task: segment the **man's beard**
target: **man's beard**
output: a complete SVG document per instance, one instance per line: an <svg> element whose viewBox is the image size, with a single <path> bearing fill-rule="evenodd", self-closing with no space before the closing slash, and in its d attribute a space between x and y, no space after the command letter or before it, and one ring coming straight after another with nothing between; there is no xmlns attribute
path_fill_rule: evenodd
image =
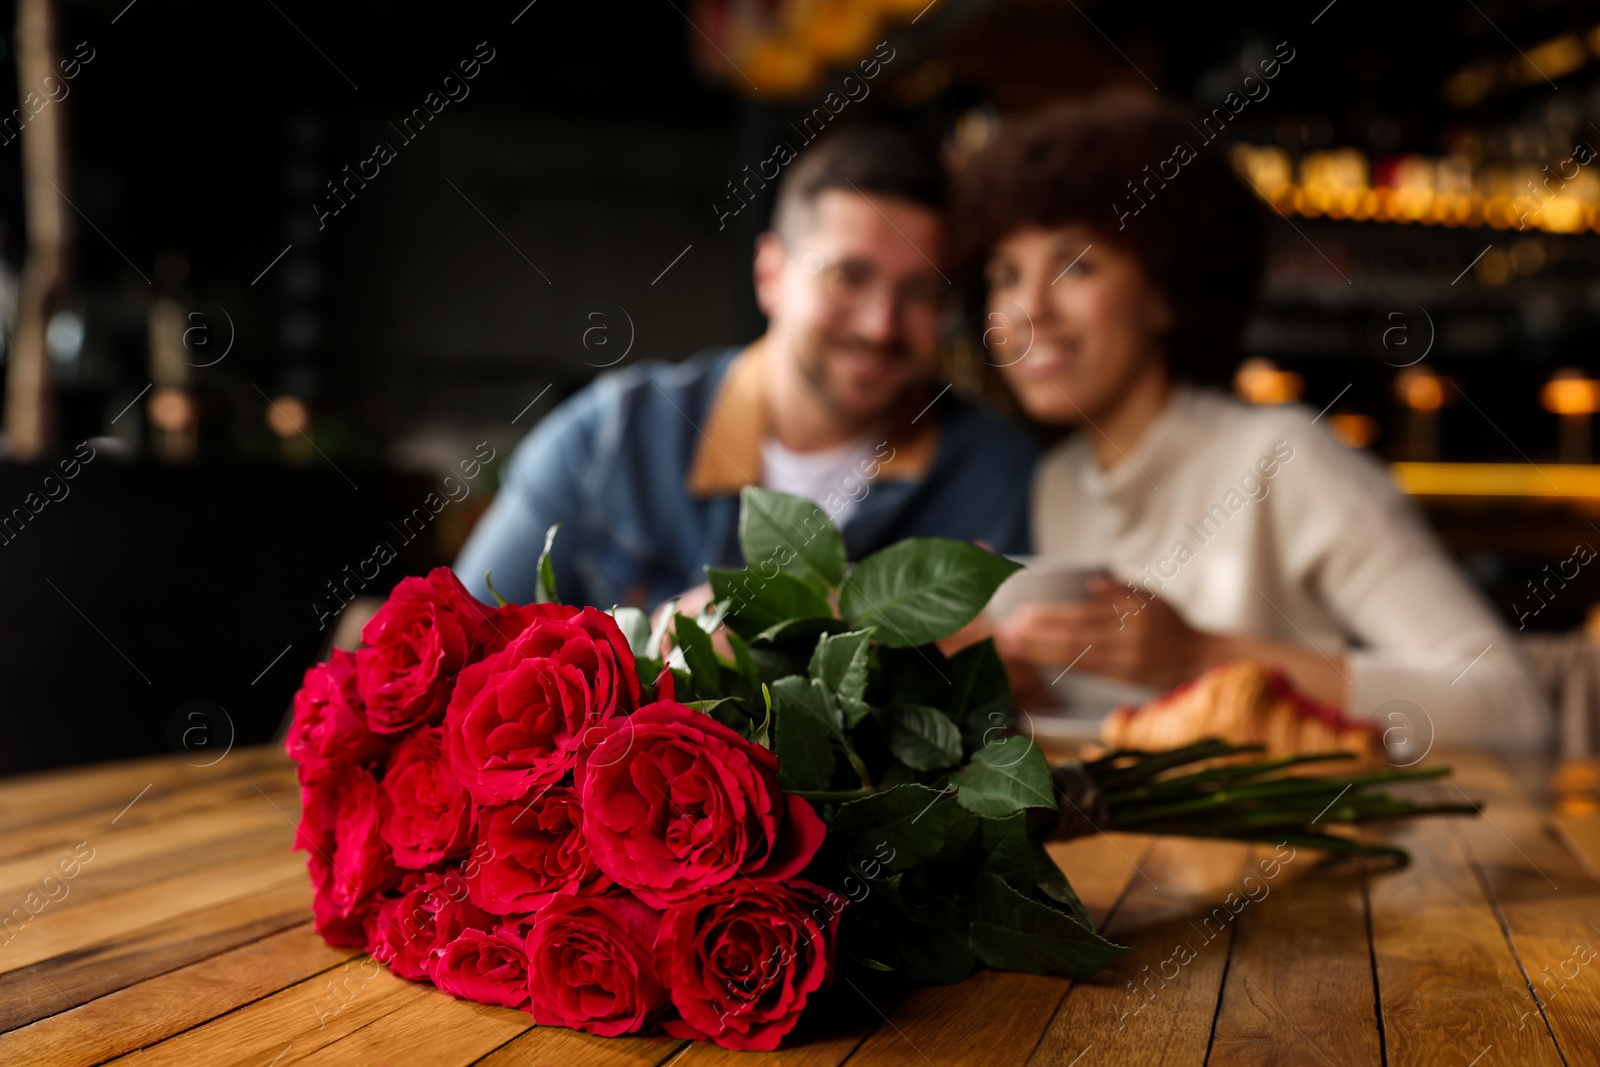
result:
<svg viewBox="0 0 1600 1067"><path fill-rule="evenodd" d="M859 342L823 343L804 354L798 363L801 376L817 399L831 412L847 421L865 425L883 418L901 406L913 394L920 383L915 380L904 382L876 410L865 412L841 404L830 388L829 369L833 353L864 353L895 364L908 361L909 357L903 344L876 345Z"/></svg>

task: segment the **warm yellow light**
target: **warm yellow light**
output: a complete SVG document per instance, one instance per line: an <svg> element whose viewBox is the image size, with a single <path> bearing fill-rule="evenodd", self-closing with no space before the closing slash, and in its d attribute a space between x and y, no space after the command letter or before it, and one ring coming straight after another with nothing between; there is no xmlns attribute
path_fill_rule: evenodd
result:
<svg viewBox="0 0 1600 1067"><path fill-rule="evenodd" d="M1391 478L1402 491L1412 496L1540 498L1579 500L1600 500L1600 466L1546 463L1535 467L1527 463L1496 464L1420 462L1402 462L1391 465Z"/></svg>
<svg viewBox="0 0 1600 1067"><path fill-rule="evenodd" d="M1580 371L1570 368L1562 368L1541 389L1541 404L1547 411L1560 415L1589 415L1600 409L1600 381L1584 377Z"/></svg>
<svg viewBox="0 0 1600 1067"><path fill-rule="evenodd" d="M285 438L303 433L309 425L310 420L309 413L304 403L297 398L286 395L277 398L270 403L266 412L267 423L274 433Z"/></svg>
<svg viewBox="0 0 1600 1067"><path fill-rule="evenodd" d="M1511 262L1518 274L1525 276L1535 274L1545 265L1546 259L1545 247L1541 239L1531 238L1515 243L1510 250Z"/></svg>
<svg viewBox="0 0 1600 1067"><path fill-rule="evenodd" d="M1352 448L1366 448L1378 439L1378 423L1372 416L1350 413L1342 413L1329 416L1330 429L1341 442Z"/></svg>
<svg viewBox="0 0 1600 1067"><path fill-rule="evenodd" d="M1357 149L1346 148L1330 151L1314 152L1307 155L1301 165L1301 183L1308 186L1324 186L1334 189L1358 189L1367 186L1369 169L1366 156Z"/></svg>
<svg viewBox="0 0 1600 1067"><path fill-rule="evenodd" d="M1525 56L1520 56L1510 62L1512 76L1518 82L1525 85L1534 84L1559 77L1578 69L1587 61L1588 56L1582 42L1575 35L1566 35L1542 43L1530 49Z"/></svg>
<svg viewBox="0 0 1600 1067"><path fill-rule="evenodd" d="M848 61L870 52L872 39L879 26L877 13L851 0L823 0L810 4L809 17L798 33L799 38L815 57L824 63Z"/></svg>
<svg viewBox="0 0 1600 1067"><path fill-rule="evenodd" d="M1466 108L1478 103L1492 91L1495 81L1495 70L1485 64L1462 69L1447 79L1442 88L1442 94L1448 103L1457 108Z"/></svg>
<svg viewBox="0 0 1600 1067"><path fill-rule="evenodd" d="M793 42L774 36L767 36L757 40L751 45L744 66L751 80L766 94L781 95L797 93L811 84L816 68L814 57Z"/></svg>
<svg viewBox="0 0 1600 1067"><path fill-rule="evenodd" d="M1474 269L1475 276L1482 284L1492 287L1502 285L1509 281L1512 275L1511 258L1496 248L1482 255Z"/></svg>
<svg viewBox="0 0 1600 1067"><path fill-rule="evenodd" d="M1290 193L1293 185L1292 168L1286 153L1277 147L1240 144L1234 147L1232 161L1236 169L1247 178L1261 196L1270 201L1276 202Z"/></svg>
<svg viewBox="0 0 1600 1067"><path fill-rule="evenodd" d="M1420 411L1434 411L1444 406L1444 393L1442 380L1431 372L1423 369L1410 368L1397 377L1395 387L1397 396L1406 407Z"/></svg>
<svg viewBox="0 0 1600 1067"><path fill-rule="evenodd" d="M176 432L191 426L196 421L197 409L191 397L181 389L163 387L154 391L151 396L148 409L151 421L156 427L169 432Z"/></svg>
<svg viewBox="0 0 1600 1067"><path fill-rule="evenodd" d="M1257 357L1243 361L1236 373L1234 384L1237 394L1249 403L1261 405L1274 405L1294 402L1302 396L1304 385L1303 378L1298 374L1280 370L1269 360Z"/></svg>

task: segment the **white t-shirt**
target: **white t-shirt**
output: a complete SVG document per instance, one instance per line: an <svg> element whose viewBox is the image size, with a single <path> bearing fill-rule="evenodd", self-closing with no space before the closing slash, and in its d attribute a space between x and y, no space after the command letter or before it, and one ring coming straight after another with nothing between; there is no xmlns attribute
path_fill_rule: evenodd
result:
<svg viewBox="0 0 1600 1067"><path fill-rule="evenodd" d="M869 479L864 472L876 470L874 446L870 437L855 439L829 449L811 452L795 452L784 447L775 437L767 436L761 441L762 483L766 488L810 499L826 512L835 526L841 529L869 489Z"/></svg>
<svg viewBox="0 0 1600 1067"><path fill-rule="evenodd" d="M1041 556L1076 566L1105 568L1118 579L1164 599L1191 625L1204 631L1246 633L1345 654L1349 713L1375 720L1418 756L1435 737L1439 744L1498 744L1526 748L1547 744L1555 725L1509 633L1440 549L1416 512L1372 457L1342 445L1303 406L1251 407L1214 392L1179 387L1134 449L1109 470L1100 470L1082 430L1047 454L1034 476L1033 542Z"/></svg>

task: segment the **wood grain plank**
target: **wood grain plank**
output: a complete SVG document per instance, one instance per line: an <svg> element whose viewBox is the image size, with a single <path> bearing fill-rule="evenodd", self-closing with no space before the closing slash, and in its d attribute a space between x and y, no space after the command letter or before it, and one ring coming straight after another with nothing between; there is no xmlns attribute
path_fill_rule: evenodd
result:
<svg viewBox="0 0 1600 1067"><path fill-rule="evenodd" d="M310 1065L333 1064L403 1064L407 1067L462 1067L504 1045L533 1026L528 1015L517 1010L488 1006L455 998L433 987L424 987L421 999L387 1014L344 1037L292 1062Z"/></svg>
<svg viewBox="0 0 1600 1067"><path fill-rule="evenodd" d="M1241 882L1244 901L1234 922L1234 940L1215 1025L1208 1067L1260 1067L1306 1063L1379 1064L1382 1056L1376 1016L1376 998L1360 863L1330 863L1321 852L1283 848L1256 848L1252 868Z"/></svg>
<svg viewBox="0 0 1600 1067"><path fill-rule="evenodd" d="M1095 835L1047 845L1046 849L1067 877L1097 926L1103 928L1132 882L1140 877L1138 872L1154 843L1150 837L1121 833Z"/></svg>
<svg viewBox="0 0 1600 1067"><path fill-rule="evenodd" d="M286 849L197 870L183 870L172 877L140 885L105 897L92 907L54 911L47 908L29 918L0 949L0 974L60 955L88 950L101 942L179 917L186 912L237 899L277 885L306 883L304 858Z"/></svg>
<svg viewBox="0 0 1600 1067"><path fill-rule="evenodd" d="M145 1067L188 1067L201 1063L213 1067L261 1067L275 1060L277 1067L297 1063L396 1010L419 1003L430 995L444 996L428 986L399 979L364 954L330 972L324 972L207 1023L110 1062Z"/></svg>
<svg viewBox="0 0 1600 1067"><path fill-rule="evenodd" d="M242 803L260 804L264 795L286 812L298 813L299 793L292 776L274 768L192 788L167 791L152 790L125 812L115 808L96 809L90 813L43 818L26 826L0 831L0 858L8 861L27 854L84 841L183 816L188 813Z"/></svg>
<svg viewBox="0 0 1600 1067"><path fill-rule="evenodd" d="M656 1067L672 1059L674 1067L679 1067L680 1062L672 1057L688 1043L666 1036L603 1038L560 1027L535 1027L476 1061L475 1067L556 1067Z"/></svg>
<svg viewBox="0 0 1600 1067"><path fill-rule="evenodd" d="M1390 830L1390 839L1411 852L1412 862L1404 868L1375 870L1368 876L1372 937L1388 1060L1393 1067L1467 1064L1492 1049L1489 1062L1540 1065L1561 1063L1555 1045L1536 1010L1525 1018L1522 1012L1533 1007L1522 972L1458 830L1462 819L1421 819ZM1460 799L1452 787L1441 786L1419 791L1435 799Z"/></svg>
<svg viewBox="0 0 1600 1067"><path fill-rule="evenodd" d="M258 852L292 849L294 833L281 814L256 796L255 800L210 808L162 822L106 833L72 844L65 843L0 863L0 902L19 900L36 891L55 908L74 906L91 885L100 892L149 881L162 870L213 862L219 858L240 856L238 841L254 841Z"/></svg>
<svg viewBox="0 0 1600 1067"><path fill-rule="evenodd" d="M162 1040L290 985L342 965L359 954L351 950L329 947L306 923L131 986L0 1036L0 1063L48 1063L58 1067L85 1067Z"/></svg>
<svg viewBox="0 0 1600 1067"><path fill-rule="evenodd" d="M1600 814L1572 815L1555 813L1551 817L1552 824L1563 839L1566 846L1585 867L1592 878L1600 879Z"/></svg>
<svg viewBox="0 0 1600 1067"><path fill-rule="evenodd" d="M1233 934L1233 917L1225 903L1230 893L1243 893L1242 880L1253 849L1247 845L1160 838L1153 847L1107 927L1107 937L1135 948L1097 976L1073 983L1028 1064L1067 1067L1092 1048L1092 1063L1202 1063L1205 1057Z"/></svg>
<svg viewBox="0 0 1600 1067"><path fill-rule="evenodd" d="M1567 1063L1600 1063L1600 885L1557 835L1547 815L1526 801L1517 785L1492 756L1481 754L1452 755L1462 790L1487 801L1482 816L1457 823L1505 925L1524 974L1536 989L1545 1017ZM1516 1014L1535 1008L1531 995L1523 989ZM1512 1031L1502 1028L1496 1035L1513 1041Z"/></svg>
<svg viewBox="0 0 1600 1067"><path fill-rule="evenodd" d="M299 880L207 909L190 910L168 921L96 944L88 949L46 960L0 975L0 1033L64 1011L134 984L305 922L312 900L308 882Z"/></svg>
<svg viewBox="0 0 1600 1067"><path fill-rule="evenodd" d="M293 771L288 755L274 746L254 746L236 749L212 766L194 766L184 761L194 756L164 755L114 763L46 772L0 780L0 831L10 831L33 824L41 819L104 812L113 817L149 786L141 803L152 794L200 788L219 782L269 772Z"/></svg>

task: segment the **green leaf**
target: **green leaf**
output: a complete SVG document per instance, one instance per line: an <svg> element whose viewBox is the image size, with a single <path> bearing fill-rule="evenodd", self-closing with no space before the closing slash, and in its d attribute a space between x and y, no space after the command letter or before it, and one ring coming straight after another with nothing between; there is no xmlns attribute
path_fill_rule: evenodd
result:
<svg viewBox="0 0 1600 1067"><path fill-rule="evenodd" d="M551 550L555 536L561 524L557 523L550 526L547 531L543 548L538 559L535 603L549 603L559 601L551 558Z"/></svg>
<svg viewBox="0 0 1600 1067"><path fill-rule="evenodd" d="M968 765L951 775L950 782L958 787L957 802L976 815L1004 817L1027 808L1057 809L1049 768L1043 755L1031 739L1014 735L978 750Z"/></svg>
<svg viewBox="0 0 1600 1067"><path fill-rule="evenodd" d="M808 618L833 619L833 611L822 593L792 576L780 573L770 578L764 577L751 570L708 569L708 578L716 599L731 601L727 623L735 632L750 640L768 628Z"/></svg>
<svg viewBox="0 0 1600 1067"><path fill-rule="evenodd" d="M1024 889L1032 886L1036 881L1035 860L1026 828L1026 816L1020 812L1003 818L980 817L977 844L982 869L998 875L1014 887Z"/></svg>
<svg viewBox="0 0 1600 1067"><path fill-rule="evenodd" d="M1090 927L1046 903L1024 895L993 872L981 872L969 900L969 942L982 962L996 969L1040 974L1082 977L1094 974L1128 949L1108 941Z"/></svg>
<svg viewBox="0 0 1600 1067"><path fill-rule="evenodd" d="M960 864L961 877L969 879L978 867L968 859L970 848L980 831L981 825L985 820L967 811L958 805L951 804L951 819L945 835L945 840L935 862L946 861Z"/></svg>
<svg viewBox="0 0 1600 1067"><path fill-rule="evenodd" d="M700 700L718 699L724 695L721 679L721 666L713 648L710 636L693 619L677 613L674 618L674 633L691 676L694 692Z"/></svg>
<svg viewBox="0 0 1600 1067"><path fill-rule="evenodd" d="M886 740L890 751L909 768L922 771L941 770L958 764L962 757L961 737L957 726L941 711L921 705L897 705L885 710Z"/></svg>
<svg viewBox="0 0 1600 1067"><path fill-rule="evenodd" d="M1000 583L1020 566L967 542L941 538L914 538L903 540L865 558L855 565L842 586L840 604L843 617L854 629L874 625L880 628L877 638L883 645L909 647L935 641L956 632L979 613Z"/></svg>
<svg viewBox="0 0 1600 1067"><path fill-rule="evenodd" d="M844 950L849 958L854 962L871 970L888 973L893 972L894 968L879 961L864 957L856 956L848 953L848 950Z"/></svg>
<svg viewBox="0 0 1600 1067"><path fill-rule="evenodd" d="M677 598L672 598L656 609L647 645L648 654L655 657L661 657L667 632L673 624L676 613Z"/></svg>
<svg viewBox="0 0 1600 1067"><path fill-rule="evenodd" d="M635 658L635 667L642 689L647 692L653 692L665 664L659 659L651 657L640 656Z"/></svg>
<svg viewBox="0 0 1600 1067"><path fill-rule="evenodd" d="M793 646L770 646L754 643L749 647L749 656L759 671L759 680L770 685L783 678L793 675L806 676L806 656Z"/></svg>
<svg viewBox="0 0 1600 1067"><path fill-rule="evenodd" d="M807 678L792 674L771 685L773 750L779 762L779 784L786 791L827 789L831 783L836 760L833 743L838 727L824 693Z"/></svg>
<svg viewBox="0 0 1600 1067"><path fill-rule="evenodd" d="M824 511L808 499L750 485L741 491L739 538L747 567L766 573L772 566L822 591L832 590L843 579L846 563L845 543Z"/></svg>
<svg viewBox="0 0 1600 1067"><path fill-rule="evenodd" d="M772 746L771 733L773 704L770 690L766 684L760 683L760 689L764 706L764 716L762 722L751 731L750 740L754 743L771 751Z"/></svg>
<svg viewBox="0 0 1600 1067"><path fill-rule="evenodd" d="M967 719L985 726L1009 724L1012 704L1012 692L1008 672L996 649L992 639L986 639L961 651L950 660L953 684L958 690L958 707L948 711L955 720Z"/></svg>
<svg viewBox="0 0 1600 1067"><path fill-rule="evenodd" d="M957 899L948 893L932 891L925 883L919 886L917 875L927 873L929 881L936 879L930 872L911 872L901 887L903 908L913 925L897 924L895 943L905 961L907 981L916 984L932 983L947 984L962 980L971 974L977 961L970 943L967 919ZM919 898L920 904L910 904L910 897Z"/></svg>
<svg viewBox="0 0 1600 1067"><path fill-rule="evenodd" d="M486 569L484 577L485 585L498 607L503 607L507 606L508 602L504 597L500 595L494 586L492 580L492 571Z"/></svg>
<svg viewBox="0 0 1600 1067"><path fill-rule="evenodd" d="M656 650L650 648L649 643L651 628L649 616L639 608L628 606L614 606L610 613L627 642L631 651L636 658L651 656Z"/></svg>
<svg viewBox="0 0 1600 1067"><path fill-rule="evenodd" d="M769 627L754 635L751 639L752 643L761 643L770 645L833 633L842 633L849 629L848 624L835 618L807 617L788 620Z"/></svg>
<svg viewBox="0 0 1600 1067"><path fill-rule="evenodd" d="M889 870L904 870L938 854L951 822L954 807L947 792L916 784L906 784L839 805L829 835L837 837L851 855L873 858Z"/></svg>
<svg viewBox="0 0 1600 1067"><path fill-rule="evenodd" d="M823 637L818 641L809 665L810 676L826 685L834 694L840 706L846 728L853 727L863 719L869 710L864 698L868 676L871 629Z"/></svg>
<svg viewBox="0 0 1600 1067"><path fill-rule="evenodd" d="M752 731L753 723L742 701L734 696L715 699L683 701L685 706L705 714L724 725L747 737Z"/></svg>
<svg viewBox="0 0 1600 1067"><path fill-rule="evenodd" d="M735 670L753 689L761 684L759 666L752 657L749 644L736 633L729 629L724 631L728 645L733 653Z"/></svg>
<svg viewBox="0 0 1600 1067"><path fill-rule="evenodd" d="M724 704L736 702L738 698L728 697L713 699L702 699L679 702L692 710L707 714L711 714Z"/></svg>
<svg viewBox="0 0 1600 1067"><path fill-rule="evenodd" d="M1041 842L1032 842L1031 847L1034 858L1034 872L1039 890L1062 906L1085 926L1093 926L1092 920L1087 910L1059 867Z"/></svg>

